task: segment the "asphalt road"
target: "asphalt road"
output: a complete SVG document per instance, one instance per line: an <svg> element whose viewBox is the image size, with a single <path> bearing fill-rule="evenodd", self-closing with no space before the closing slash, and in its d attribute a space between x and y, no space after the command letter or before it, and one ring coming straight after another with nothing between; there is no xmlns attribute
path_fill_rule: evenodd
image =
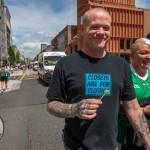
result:
<svg viewBox="0 0 150 150"><path fill-rule="evenodd" d="M1 139L0 140L0 150L64 150L63 145L61 138L61 131L64 125L64 119L61 119L53 116L49 114L48 113L46 109L46 104L47 100L45 96L48 88L48 86L43 86L42 82L37 79L25 79L27 80L23 80L21 84L20 89L8 92L1 95L0 96L0 115L4 122L4 133Z"/></svg>

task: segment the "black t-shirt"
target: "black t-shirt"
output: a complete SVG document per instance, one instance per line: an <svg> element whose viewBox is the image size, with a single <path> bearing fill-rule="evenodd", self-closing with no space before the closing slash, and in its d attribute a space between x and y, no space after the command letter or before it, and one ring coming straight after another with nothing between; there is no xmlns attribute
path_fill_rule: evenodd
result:
<svg viewBox="0 0 150 150"><path fill-rule="evenodd" d="M65 144L75 150L111 150L115 149L117 145L116 141L117 127L117 119L119 107L120 100L127 101L134 99L135 95L132 83L131 73L130 68L128 64L124 59L114 55L107 53L105 57L99 59L90 57L85 54L81 51L77 51L72 54L62 58L56 65L52 79L46 96L50 100L55 100L60 101L66 103L74 103L86 98L100 98L103 94L105 89L109 90L109 94L108 94L102 99L103 103L98 109L96 118L90 120L86 120L77 118L65 118Z"/></svg>

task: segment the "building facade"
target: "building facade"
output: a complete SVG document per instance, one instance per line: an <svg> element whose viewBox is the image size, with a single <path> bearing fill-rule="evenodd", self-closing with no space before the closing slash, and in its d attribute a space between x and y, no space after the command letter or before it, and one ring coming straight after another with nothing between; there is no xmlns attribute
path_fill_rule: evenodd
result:
<svg viewBox="0 0 150 150"><path fill-rule="evenodd" d="M77 2L78 11L77 12L78 15L77 22L78 27L81 23L82 25L82 17L86 10L96 7L102 7L108 11L112 18L111 37L110 41L107 46L107 51L120 55L128 55L130 51L129 52L131 44L138 38L143 37L143 30L144 22L143 18L144 14L143 10L136 9L135 4L135 0L84 0L84 2L79 0ZM82 41L80 40L78 41L79 46L82 46ZM80 30L78 30L79 39L81 39L81 37ZM85 4L87 5L82 5Z"/></svg>
<svg viewBox="0 0 150 150"><path fill-rule="evenodd" d="M8 54L7 50L10 45L12 45L12 41L11 28L11 24L10 19L11 17L8 9L7 6L4 5L4 0L0 0L0 62L5 64L8 62Z"/></svg>
<svg viewBox="0 0 150 150"><path fill-rule="evenodd" d="M125 57L129 60L130 48L131 44L138 38L140 38L146 36L146 34L150 32L150 23L148 17L150 11L148 10L139 9L135 7L135 0L81 0L77 0L77 24L78 30L77 39L69 43L68 52L77 50L74 48L77 47L77 49L81 49L83 44L82 42L82 38L80 28L81 23L82 25L83 16L84 12L88 10L95 7L102 7L108 11L112 18L111 34L111 38L110 41L107 46L106 50L111 53L113 53L117 55Z"/></svg>
<svg viewBox="0 0 150 150"><path fill-rule="evenodd" d="M12 44L12 33L11 26L11 22L10 18L11 20L11 15L10 14L7 6L4 6L5 16L4 15L5 21L5 32L6 44L6 48L9 48Z"/></svg>
<svg viewBox="0 0 150 150"><path fill-rule="evenodd" d="M146 9L144 9L144 36L145 38L147 34L150 33L150 23L149 19L150 15L150 10Z"/></svg>
<svg viewBox="0 0 150 150"><path fill-rule="evenodd" d="M48 52L52 51L52 46L50 45L45 44L41 44L41 49L40 53L43 52Z"/></svg>
<svg viewBox="0 0 150 150"><path fill-rule="evenodd" d="M55 35L57 36L53 38L51 42L52 50L53 51L66 51L66 49L67 49L70 42L73 38L74 37L77 35L77 26L71 25L67 25L62 31L57 34L59 35ZM78 49L74 47L76 50ZM70 50L72 53L71 49L70 47Z"/></svg>
<svg viewBox="0 0 150 150"><path fill-rule="evenodd" d="M4 55L5 51L5 34L4 30L5 32L4 19L4 1L2 0L0 0L0 66L1 64L2 63L4 58L2 58L6 55Z"/></svg>

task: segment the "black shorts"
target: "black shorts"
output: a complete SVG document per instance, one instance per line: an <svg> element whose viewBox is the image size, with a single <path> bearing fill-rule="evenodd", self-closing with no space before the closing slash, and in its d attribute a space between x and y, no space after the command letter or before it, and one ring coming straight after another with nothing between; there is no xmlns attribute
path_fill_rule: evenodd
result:
<svg viewBox="0 0 150 150"><path fill-rule="evenodd" d="M1 76L0 79L1 77L1 81L7 81L8 79L8 77L6 76Z"/></svg>

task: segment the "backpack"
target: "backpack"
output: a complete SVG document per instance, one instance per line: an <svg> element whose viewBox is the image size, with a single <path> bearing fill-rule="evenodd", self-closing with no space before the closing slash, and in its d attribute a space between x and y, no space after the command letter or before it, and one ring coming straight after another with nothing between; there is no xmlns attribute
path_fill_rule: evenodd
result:
<svg viewBox="0 0 150 150"><path fill-rule="evenodd" d="M6 76L6 72L4 68L1 68L0 75L1 76L3 77Z"/></svg>

